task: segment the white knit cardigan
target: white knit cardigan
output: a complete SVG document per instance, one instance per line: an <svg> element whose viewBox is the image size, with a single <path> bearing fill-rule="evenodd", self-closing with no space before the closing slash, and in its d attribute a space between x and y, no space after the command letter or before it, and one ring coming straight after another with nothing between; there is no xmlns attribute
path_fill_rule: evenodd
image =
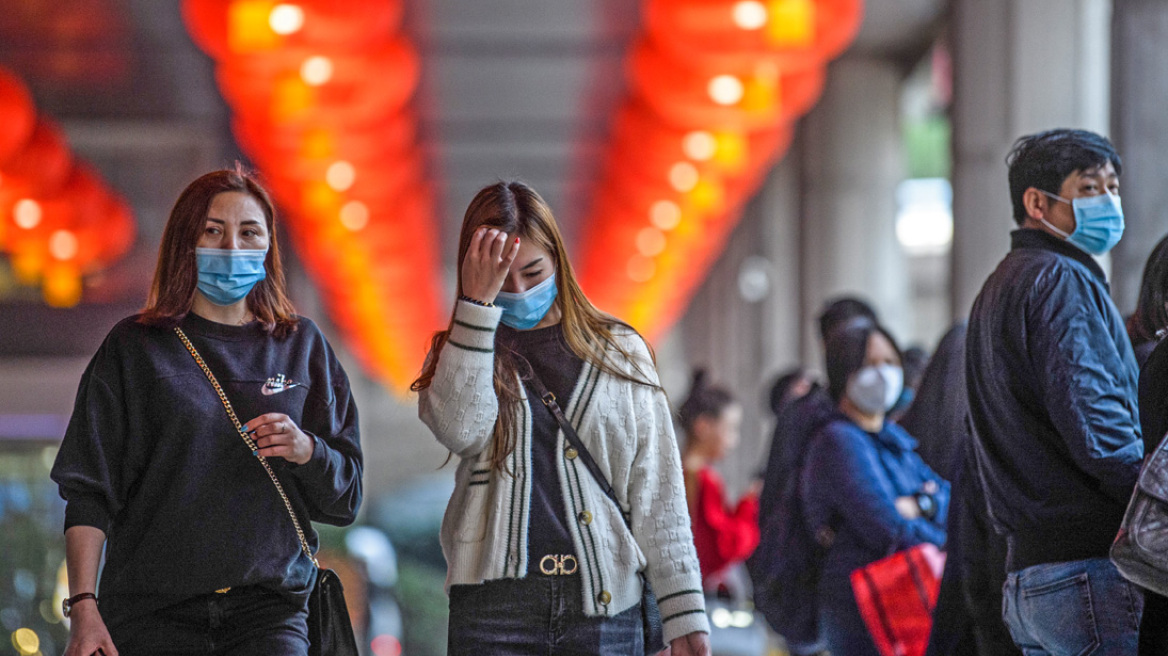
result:
<svg viewBox="0 0 1168 656"><path fill-rule="evenodd" d="M606 495L559 431L557 472L583 585L583 605L587 616L611 616L634 606L641 598L639 571L643 569L658 598L666 641L696 631L709 632L699 568L692 537L679 454L668 402L661 390L610 376L586 361L564 413L612 486L634 529L630 533L618 509ZM431 385L420 393L419 415L443 445L459 457L455 488L443 520L440 539L448 567L446 586L526 576L531 486L531 406L525 396L518 415L519 433L505 470L491 469L489 446L499 407L493 384L494 340L502 310L458 301L450 337L442 349ZM614 353L610 361L622 371L657 382L656 371L643 340L635 332L616 335L622 347L640 361L640 372Z"/></svg>

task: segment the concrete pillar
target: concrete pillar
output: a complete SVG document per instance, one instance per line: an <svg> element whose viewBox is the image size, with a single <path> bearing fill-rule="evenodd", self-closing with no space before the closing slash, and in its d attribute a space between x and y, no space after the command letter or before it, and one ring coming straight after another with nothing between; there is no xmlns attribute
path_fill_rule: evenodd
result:
<svg viewBox="0 0 1168 656"><path fill-rule="evenodd" d="M913 325L907 262L895 236L896 186L904 177L899 107L902 73L895 63L885 59L848 57L829 66L827 86L822 98L803 124L805 135L802 267L803 275L802 314L810 319L802 323L804 361L816 369L823 368L817 328L811 319L819 313L826 299L843 294L862 296L874 305L882 321L897 335L906 335Z"/></svg>
<svg viewBox="0 0 1168 656"><path fill-rule="evenodd" d="M746 209L718 262L714 265L673 336L659 347L658 360L664 383L676 408L688 393L692 367L705 367L713 381L735 393L745 410L741 444L720 467L731 493L740 493L767 460L773 423L765 403L771 382L780 370L799 364L800 354L799 270L798 163L796 152L790 152Z"/></svg>
<svg viewBox="0 0 1168 656"><path fill-rule="evenodd" d="M951 25L954 68L953 133L954 241L952 252L953 318L965 317L985 279L1008 250L1013 221L1004 158L1018 136L1058 127L1082 128L1108 134L1109 43L1110 0L953 0Z"/></svg>
<svg viewBox="0 0 1168 656"><path fill-rule="evenodd" d="M1112 115L1113 137L1125 165L1121 183L1126 225L1125 236L1113 252L1112 289L1117 305L1124 314L1135 310L1143 270L1147 258L1155 244L1168 232L1168 188L1162 181L1165 157L1168 152L1168 116L1163 111L1168 95L1168 52L1163 45L1168 32L1168 5L1161 0L1115 0L1112 28Z"/></svg>

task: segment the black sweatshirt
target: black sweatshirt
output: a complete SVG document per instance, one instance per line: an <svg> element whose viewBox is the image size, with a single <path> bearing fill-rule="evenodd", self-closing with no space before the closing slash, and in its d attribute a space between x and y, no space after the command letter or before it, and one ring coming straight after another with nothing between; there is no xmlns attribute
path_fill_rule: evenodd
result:
<svg viewBox="0 0 1168 656"><path fill-rule="evenodd" d="M315 568L303 553L291 520L273 483L233 426L211 384L173 330L144 326L131 317L116 324L90 363L80 383L74 411L51 474L67 504L65 526L95 526L107 535L106 561L98 590L103 617L109 625L220 588L256 585L302 598L311 590ZM216 323L191 313L179 324L220 382L241 423L273 411L286 414L316 442L311 460L300 467L277 457L268 459L289 497L314 552L318 542L308 520L343 526L353 521L362 497L362 463L356 409L345 373L322 334L310 320L301 318L296 331L281 339L267 334L257 322L239 327ZM264 384L281 373L288 381L283 388Z"/></svg>

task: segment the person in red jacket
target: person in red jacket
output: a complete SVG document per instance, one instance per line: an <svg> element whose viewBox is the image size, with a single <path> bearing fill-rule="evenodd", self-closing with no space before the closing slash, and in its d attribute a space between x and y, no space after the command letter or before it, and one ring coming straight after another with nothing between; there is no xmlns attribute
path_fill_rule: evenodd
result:
<svg viewBox="0 0 1168 656"><path fill-rule="evenodd" d="M759 481L755 482L733 509L727 505L723 480L713 467L739 442L742 407L727 390L707 384L704 370L696 370L689 396L679 409L680 421L686 437L682 460L695 545L704 582L715 581L733 565L740 563L750 556L759 542L758 513L758 495Z"/></svg>

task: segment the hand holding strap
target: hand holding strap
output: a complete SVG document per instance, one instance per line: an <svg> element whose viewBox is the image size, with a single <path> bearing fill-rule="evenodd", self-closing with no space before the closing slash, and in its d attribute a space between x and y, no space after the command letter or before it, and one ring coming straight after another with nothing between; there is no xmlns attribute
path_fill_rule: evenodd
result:
<svg viewBox="0 0 1168 656"><path fill-rule="evenodd" d="M212 372L180 327L175 326L174 330L210 382L217 394L230 420L254 456L259 460L275 486L293 523L302 549L314 565L319 569L319 564L313 555L307 542L305 534L301 527L290 501L277 477L265 457L259 454L257 445L238 419L229 400Z"/></svg>

